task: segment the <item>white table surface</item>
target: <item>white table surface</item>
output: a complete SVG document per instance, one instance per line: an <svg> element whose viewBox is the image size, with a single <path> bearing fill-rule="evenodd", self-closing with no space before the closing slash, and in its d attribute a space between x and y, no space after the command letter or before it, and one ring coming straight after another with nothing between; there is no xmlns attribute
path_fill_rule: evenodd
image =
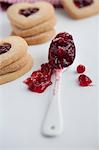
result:
<svg viewBox="0 0 99 150"><path fill-rule="evenodd" d="M26 87L22 82L25 79L30 75L32 71L38 69L43 62L47 61L48 49L50 42L40 45L29 47L28 51L33 57L34 61L34 65L31 71L27 73L22 77L14 81L4 85L0 85L0 150L6 149L13 150L30 150L28 149L37 150L64 150L62 149L69 150L90 150L98 150L99 138L99 128L99 124L98 120L99 116L98 101L98 74L98 61L99 57L98 53L99 47L98 43L99 37L99 15L87 19L79 20L73 20L66 16L63 10L56 10L57 19L57 23L56 28L57 33L65 31L70 33L73 35L77 50L76 58L74 64L64 72L62 76L61 95L61 99L64 121L64 131L62 135L58 137L54 138L46 138L41 135L41 128L44 116L46 112L48 104L51 99L51 85L44 93L40 94L29 92ZM88 75L92 78L93 82L93 87L80 87L76 82L78 75L75 71L76 66L80 63L84 64L87 68L86 73ZM0 12L0 38L3 38L9 35L11 31L11 28L9 22L5 13Z"/></svg>

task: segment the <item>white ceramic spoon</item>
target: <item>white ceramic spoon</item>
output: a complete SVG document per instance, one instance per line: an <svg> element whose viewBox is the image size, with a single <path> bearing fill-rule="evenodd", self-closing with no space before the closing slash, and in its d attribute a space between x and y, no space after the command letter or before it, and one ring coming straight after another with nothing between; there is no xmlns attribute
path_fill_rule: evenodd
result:
<svg viewBox="0 0 99 150"><path fill-rule="evenodd" d="M47 113L45 117L44 123L43 126L43 135L53 137L51 136L56 136L61 134L63 130L63 120L61 108L60 99L60 86L61 78L61 74L63 70L64 69L60 70L58 68L55 72L55 78L56 78L55 80L53 92L53 96L49 105Z"/></svg>
<svg viewBox="0 0 99 150"><path fill-rule="evenodd" d="M75 58L75 51L76 49L74 44L73 39L71 35L65 32L61 33L59 33L54 39L50 45L48 58L51 62L52 60L52 66L54 64L54 69L57 68L55 71L56 78L55 81L52 100L51 101L49 105L47 114L46 115L43 127L43 134L47 136L56 136L61 134L63 130L63 121L61 109L60 100L60 84L61 74L63 70L72 64ZM63 69L58 69L60 68L65 68ZM53 61L54 59L54 62ZM61 65L63 66L60 66Z"/></svg>

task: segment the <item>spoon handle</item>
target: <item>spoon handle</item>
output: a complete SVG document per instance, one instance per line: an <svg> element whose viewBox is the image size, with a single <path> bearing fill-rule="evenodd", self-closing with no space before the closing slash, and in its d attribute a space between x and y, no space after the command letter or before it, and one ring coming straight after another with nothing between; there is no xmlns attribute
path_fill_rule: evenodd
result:
<svg viewBox="0 0 99 150"><path fill-rule="evenodd" d="M63 121L61 109L60 98L60 86L61 76L60 78L61 72L60 73L56 71L56 77L54 86L53 95L52 99L49 105L47 113L45 117L44 125L43 126L43 134L47 136L56 136L61 134L63 130Z"/></svg>

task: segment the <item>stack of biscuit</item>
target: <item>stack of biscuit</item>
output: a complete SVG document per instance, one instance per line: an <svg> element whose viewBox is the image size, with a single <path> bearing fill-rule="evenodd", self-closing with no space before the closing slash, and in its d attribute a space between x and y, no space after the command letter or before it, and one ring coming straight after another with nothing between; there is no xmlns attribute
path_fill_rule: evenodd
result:
<svg viewBox="0 0 99 150"><path fill-rule="evenodd" d="M32 66L33 62L32 63L32 58L30 54L28 54L27 50L28 46L25 40L20 37L15 36L11 36L5 39L1 40L0 41L0 84L3 84L16 79L24 74L30 70Z"/></svg>
<svg viewBox="0 0 99 150"><path fill-rule="evenodd" d="M38 2L34 3L21 3L15 4L9 7L7 11L7 14L9 19L11 23L12 29L12 35L15 35L20 36L24 38L28 44L29 45L40 44L46 42L52 38L55 34L55 30L54 27L56 23L56 19L54 7L49 3L47 2Z"/></svg>

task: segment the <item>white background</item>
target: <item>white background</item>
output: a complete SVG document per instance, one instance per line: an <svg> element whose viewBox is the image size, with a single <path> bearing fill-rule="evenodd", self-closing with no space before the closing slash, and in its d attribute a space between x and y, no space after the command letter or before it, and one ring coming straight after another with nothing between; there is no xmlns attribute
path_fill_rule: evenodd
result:
<svg viewBox="0 0 99 150"><path fill-rule="evenodd" d="M58 137L54 138L46 138L41 135L41 128L48 104L51 99L51 85L44 93L40 94L29 92L26 87L22 82L25 79L30 75L32 71L38 69L42 63L47 61L49 42L44 44L35 46L29 47L28 51L33 57L34 61L34 65L31 71L26 74L22 77L14 81L0 86L0 150L7 149L11 150L12 149L20 150L22 149L27 150L31 149L36 150L56 150L54 149L63 150L77 150L81 149L84 150L98 150L99 138L99 120L98 89L98 63L99 55L98 51L99 29L99 16L95 16L87 19L79 20L73 20L68 17L61 9L56 11L57 18L57 22L56 29L57 33L65 31L72 34L77 48L76 58L74 64L64 72L62 76L61 95L61 99L64 121L64 131L62 135ZM93 86L89 87L82 87L78 86L77 80L78 74L75 72L76 66L80 63L84 64L87 68L86 73L88 75L92 78L93 82ZM0 12L0 38L10 35L11 29L9 22L8 22L6 14Z"/></svg>

